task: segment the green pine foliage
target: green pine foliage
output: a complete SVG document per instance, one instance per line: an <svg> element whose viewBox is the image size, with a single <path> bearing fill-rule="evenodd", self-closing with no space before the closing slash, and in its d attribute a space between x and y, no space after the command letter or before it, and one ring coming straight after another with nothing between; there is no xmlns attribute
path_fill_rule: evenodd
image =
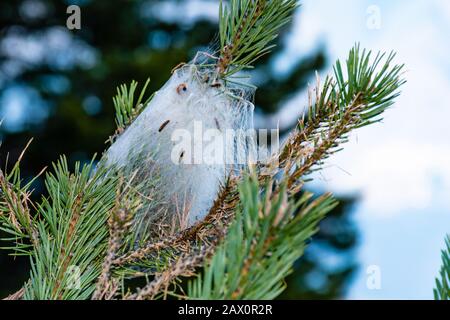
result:
<svg viewBox="0 0 450 320"><path fill-rule="evenodd" d="M273 185L268 183L261 192L257 177L253 176L247 176L239 187L241 203L234 222L229 231L225 241L217 250L209 265L204 270L202 275L189 284L188 297L192 299L235 299L264 300L276 298L284 289L283 279L290 273L294 262L303 254L307 241L317 232L318 224L331 209L337 204L330 195L325 195L317 199L312 200L312 194L308 193L303 194L298 200L288 196L285 183L278 187L276 194L272 193Z"/></svg>
<svg viewBox="0 0 450 320"><path fill-rule="evenodd" d="M98 172L92 176L93 163L82 167L78 163L73 174L68 169L66 158L62 158L54 167L54 174L47 174L46 185L49 195L38 205L37 214L40 218L37 222L38 241L31 254L32 268L29 282L25 287L24 299L61 299L65 300L76 299L87 299L92 295L95 283L100 274L102 259L98 258L103 256L106 248L108 235L107 220L114 206L116 195L116 179L105 177L105 172Z"/></svg>
<svg viewBox="0 0 450 320"><path fill-rule="evenodd" d="M136 102L134 101L136 94L136 90L139 82L132 81L129 87L124 84L117 88L117 95L113 99L114 106L116 113L116 124L119 131L123 131L139 114L149 102L152 98L150 97L144 100L145 93L149 83L150 83L150 79L147 79L138 97Z"/></svg>
<svg viewBox="0 0 450 320"><path fill-rule="evenodd" d="M436 279L436 287L434 290L434 296L436 300L450 300L450 235L446 239L446 248L442 252L442 262L443 264L440 271L440 277Z"/></svg>
<svg viewBox="0 0 450 320"><path fill-rule="evenodd" d="M31 188L34 179L24 185L21 177L20 166L23 156L31 141L30 141L18 160L7 174L0 170L0 228L7 236L2 240L9 241L13 241L15 245L12 247L3 247L2 249L11 250L14 255L23 255L28 256L33 248L32 243L36 243L37 239L37 228L31 212L33 205L30 200Z"/></svg>

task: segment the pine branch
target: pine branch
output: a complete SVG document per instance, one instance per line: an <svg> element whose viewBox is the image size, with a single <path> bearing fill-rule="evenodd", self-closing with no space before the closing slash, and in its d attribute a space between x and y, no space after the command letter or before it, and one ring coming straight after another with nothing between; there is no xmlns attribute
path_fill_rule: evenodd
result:
<svg viewBox="0 0 450 320"><path fill-rule="evenodd" d="M442 252L442 262L443 264L440 271L440 278L436 278L436 287L434 290L434 294L435 300L450 300L450 236L447 236L446 241L446 248Z"/></svg>
<svg viewBox="0 0 450 320"><path fill-rule="evenodd" d="M399 88L406 82L401 78L403 65L392 65L395 54L390 54L381 66L385 54L378 53L374 61L371 61L371 52L361 51L358 44L351 50L346 63L346 74L344 74L342 64L338 61L334 69L334 77L328 77L321 88L319 79L315 89L315 97L314 101L310 90L310 101L306 114L299 122L297 129L286 142L279 157L280 167L290 174L289 187L293 186L302 178L313 172L331 155L339 151L339 146L347 141L350 131L382 121L381 114L392 105L399 94Z"/></svg>
<svg viewBox="0 0 450 320"><path fill-rule="evenodd" d="M20 164L26 152L32 141L30 140L9 173L5 174L0 169L0 229L11 236L2 240L7 241L15 240L15 246L11 247L4 247L1 249L6 249L13 250L15 255L29 255L32 244L36 244L38 236L35 220L31 211L34 206L30 198L32 192L31 187L32 183L45 171L45 167L34 179L32 179L26 184L22 186L22 180L20 172Z"/></svg>
<svg viewBox="0 0 450 320"><path fill-rule="evenodd" d="M200 267L205 263L206 259L212 255L214 248L213 246L204 246L194 252L186 253L179 257L174 263L161 273L156 275L154 280L149 283L143 288L138 290L138 292L127 297L126 300L148 300L153 299L165 289L167 291L171 283L181 276L190 276L195 275L196 268Z"/></svg>
<svg viewBox="0 0 450 320"><path fill-rule="evenodd" d="M113 100L114 106L116 113L116 122L117 128L115 134L109 139L110 143L114 142L115 138L125 131L125 130L139 115L152 99L153 95L145 99L145 96L148 85L150 83L150 79L147 79L135 103L136 90L139 83L133 80L128 88L125 84L123 84L117 88L117 93Z"/></svg>
<svg viewBox="0 0 450 320"><path fill-rule="evenodd" d="M195 247L198 241L203 242L209 239L215 240L219 237L224 234L229 223L233 218L233 212L238 200L235 188L237 183L236 179L230 178L215 202L208 215L201 221L189 228L181 231L174 235L165 236L161 239L154 240L137 249L131 251L116 259L113 263L119 266L132 264L137 261L141 261L146 259L153 254L159 254L167 250L174 252L186 252L190 248Z"/></svg>
<svg viewBox="0 0 450 320"><path fill-rule="evenodd" d="M378 54L373 64L369 64L371 53L361 52L358 45L351 50L347 62L347 75L343 74L341 62L336 63L334 78L327 78L322 88L318 82L315 91L316 95L314 103L310 92L310 102L306 117L300 120L298 128L287 141L279 157L275 157L272 163L267 166L268 172L258 178L259 182L272 180L281 169L285 175L285 187L289 191L286 196L299 193L304 183L306 176L313 172L328 157L339 150L339 145L346 142L348 135L352 130L381 121L380 115L390 106L399 94L398 90L404 82L400 77L403 66L391 66L394 55L390 54L379 70L377 68L385 54ZM241 222L239 214L236 223L241 226L231 229L223 247L215 255L209 267L205 268L203 280L198 280L191 286L190 297L205 299L268 299L276 297L283 289L280 282L272 282L273 279L281 280L289 271L283 267L290 266L289 262L283 263L278 267L274 267L275 262L283 261L283 257L252 274L252 269L257 265L261 266L261 261L264 257L264 249L269 247L272 240L270 236L264 240L258 240L258 232L265 229L253 221ZM249 201L250 196L241 195L242 205L253 204L253 209L264 216L261 212L280 200L283 193L282 188L275 188L277 196L266 203L266 208L257 210L255 206L256 200ZM302 252L297 252L292 248L300 247L307 238L302 238L303 242L285 249L284 254L293 258L291 263L301 256ZM305 230L299 226L299 220L288 228L295 234L304 234ZM245 243L246 231L249 239L253 239L256 243L249 240L244 247L236 247L236 243ZM259 191L255 183L253 191L249 193L256 197ZM267 276L258 286L257 278ZM282 236L280 241L288 242L288 236ZM256 226L255 229L247 231L245 226ZM253 290L245 288L253 285L259 289ZM284 270L277 274L272 274L273 270ZM278 230L275 234L281 236L284 232ZM239 252L244 252L246 256L239 256ZM228 269L236 265L240 268ZM252 216L248 212L243 216ZM299 217L306 216L300 212ZM264 235L271 234L265 230ZM257 243L265 243L258 247ZM271 258L274 253L270 250Z"/></svg>
<svg viewBox="0 0 450 320"><path fill-rule="evenodd" d="M119 251L124 245L124 237L129 230L133 223L133 219L136 212L140 207L140 202L138 197L133 193L123 189L123 180L122 178L117 188L115 204L108 221L109 231L109 238L107 251L102 266L102 271L97 282L95 291L92 298L93 300L112 299L115 295L118 288L118 279L111 279L111 271L116 257Z"/></svg>
<svg viewBox="0 0 450 320"><path fill-rule="evenodd" d="M400 78L402 66L391 66L394 55L389 56L378 71L377 67L384 55L379 54L375 59L374 64L370 65L370 53L360 52L359 46L355 46L351 51L347 63L347 75L343 75L341 63L337 62L335 69L335 77L326 79L324 86L317 85L315 103L311 97L306 119L301 120L298 128L285 146L280 156L281 166L286 175L286 186L290 194L297 193L303 184L305 176L314 171L314 167L321 164L327 157L337 151L337 146L346 141L346 136L354 129L379 121L378 116L393 103L394 98L398 96L397 90L404 83ZM239 198L237 194L226 204L225 200L232 192L230 187L218 200L205 220L195 226L176 235L154 241L145 246L123 256L116 260L117 264L144 266L146 258L154 261L163 252L175 254L165 260L166 268L158 279L166 284L171 281L175 281L177 277L167 276L177 274L170 271L183 256L183 252L189 252L193 255L199 243L205 245L205 239L218 239L211 222L220 222L222 230L227 230L227 222L235 220L235 210L240 200L245 204L245 200ZM261 257L257 255L261 248L252 248L248 253L256 259L247 259L242 267L245 274ZM260 182L271 181L278 172L278 168L270 174L259 178ZM246 297L246 295L235 291L229 298ZM163 287L154 283L148 285L153 287L152 291ZM225 203L227 208L224 215L219 214ZM277 159L271 165L276 168ZM246 283L248 279L244 278L241 284Z"/></svg>
<svg viewBox="0 0 450 320"><path fill-rule="evenodd" d="M21 300L23 297L25 289L23 287L16 292L1 300Z"/></svg>
<svg viewBox="0 0 450 320"><path fill-rule="evenodd" d="M104 171L99 170L91 177L94 164L84 166L76 165L75 173L70 173L66 160L63 158L54 166L55 174L48 174L46 178L46 185L49 196L38 207L41 218L37 223L37 227L39 234L39 243L34 246L31 258L31 277L25 288L24 299L89 299L95 288L95 282L101 271L101 257L106 250L107 236L108 229L106 225L109 214L115 204L116 179L106 176Z"/></svg>
<svg viewBox="0 0 450 320"><path fill-rule="evenodd" d="M298 0L230 0L229 6L223 5L222 0L220 3L219 20L220 18L220 55L217 65L217 70L220 76L224 78L229 77L245 68L250 68L253 63L262 56L270 52L274 45L271 45L272 41L277 38L279 30L290 21L294 11L298 6Z"/></svg>
<svg viewBox="0 0 450 320"><path fill-rule="evenodd" d="M238 198L234 190L237 182L237 180L230 178L206 218L193 226L174 235L165 236L156 239L143 246L133 250L124 252L126 253L114 261L114 274L119 277L132 278L152 275L159 276L159 280L164 282L165 286L156 286L160 289L166 289L170 284L163 281L173 281L179 280L176 278L168 277L168 275L173 275L178 273L181 261L191 261L188 257L197 256L202 252L213 252L218 244L222 241L226 234L227 229L233 218L235 207L238 202ZM178 268L178 272L173 272L174 268Z"/></svg>
<svg viewBox="0 0 450 320"><path fill-rule="evenodd" d="M289 274L293 264L303 253L306 241L316 232L318 223L337 203L328 195L310 202L311 194L306 194L298 201L288 200L285 184L276 188L278 192L272 194L272 184L267 185L261 194L257 177L247 177L240 186L241 202L242 209L238 212L234 222L230 228L225 241L219 248L201 276L190 283L188 293L188 297L192 299L272 299L279 295L283 289L283 278Z"/></svg>
<svg viewBox="0 0 450 320"><path fill-rule="evenodd" d="M28 299L115 299L123 278L154 275L154 279L142 289L123 297L127 299L149 299L158 298L183 276L195 276L196 269L203 266L205 270L190 283L188 299L272 299L283 290L283 278L289 273L293 263L302 255L307 241L317 230L318 222L337 204L328 194L314 200L311 194L305 193L296 201L292 195L298 193L309 175L313 172L346 141L352 130L380 121L381 114L392 104L404 82L401 78L402 66L391 65L395 55L378 54L372 62L370 54L356 46L351 50L345 69L339 61L334 68L334 76L326 79L323 86L317 85L314 100L312 91L307 112L277 158L266 167L258 168L258 175L231 177L205 219L189 229L152 238L144 245L150 235L138 242L135 228L129 228L132 217L141 203L138 190L122 190L118 177L101 163L95 171L92 164L82 167L77 163L75 173L71 174L64 158L54 167L55 174L47 174L46 185L49 196L36 206L36 216L30 214L29 184L21 187L19 165L15 166L9 175L0 174L0 185L2 192L0 203L0 220L2 227L17 240L16 252L31 255L31 277L24 287L23 298ZM253 62L272 48L271 44L282 26L288 23L297 5L297 0L231 0L229 8L220 3L220 55L216 66L218 75L224 80L245 68L250 68ZM135 103L137 83L120 87L114 101L118 129L111 142L135 119L152 98L144 100L148 80ZM442 288L449 288L444 276L442 282L438 282L437 295L442 295ZM79 271L75 279L70 271L72 267ZM280 171L284 178L277 183ZM444 267L449 258L444 255Z"/></svg>

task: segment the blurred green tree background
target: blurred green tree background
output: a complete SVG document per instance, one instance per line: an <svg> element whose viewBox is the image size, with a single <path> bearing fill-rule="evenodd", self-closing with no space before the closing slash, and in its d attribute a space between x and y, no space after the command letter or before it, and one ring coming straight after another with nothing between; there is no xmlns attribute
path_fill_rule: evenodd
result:
<svg viewBox="0 0 450 320"><path fill-rule="evenodd" d="M89 161L95 153L100 154L106 147L105 142L115 129L112 98L118 85L136 80L142 84L150 76L149 92L157 91L170 76L171 69L180 62L189 61L198 50L208 50L218 30L216 16L218 0L185 0L99 1L1 0L0 5L0 118L4 119L0 130L1 146L0 159L2 168L16 160L30 138L34 140L22 164L24 176L32 177L64 153L72 165L77 161ZM354 199L342 199L342 204L322 224L320 231L288 280L288 289L281 298L289 299L312 298L339 298L343 296L357 266L355 256L358 233L351 217L351 209ZM305 89L308 80L327 63L322 49L290 64L294 66L288 72L278 73L273 63L286 44L286 36L292 26L287 26L278 41L276 51L259 61L251 76L258 87L255 103L259 119L265 119L280 109L292 96ZM18 289L28 277L28 263L26 258L14 258L0 250L0 295L4 296ZM67 7L72 4L81 6L81 30L66 29ZM45 195L43 181L39 178L35 184L34 198Z"/></svg>

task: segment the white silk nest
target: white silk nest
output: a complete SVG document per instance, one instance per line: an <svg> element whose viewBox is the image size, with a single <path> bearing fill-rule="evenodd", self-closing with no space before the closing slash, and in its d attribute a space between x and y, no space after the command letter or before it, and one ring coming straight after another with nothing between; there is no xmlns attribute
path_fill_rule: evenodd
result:
<svg viewBox="0 0 450 320"><path fill-rule="evenodd" d="M139 230L144 233L156 224L170 226L177 229L191 226L206 216L228 176L237 170L240 170L254 160L256 155L256 141L253 125L254 106L252 101L254 90L244 85L233 84L217 80L215 67L204 59L203 63L197 64L196 60L176 70L166 84L157 92L141 114L137 118L117 139L104 155L104 160L108 166L116 168L130 179L131 183L143 197L145 205L139 210L136 220Z"/></svg>

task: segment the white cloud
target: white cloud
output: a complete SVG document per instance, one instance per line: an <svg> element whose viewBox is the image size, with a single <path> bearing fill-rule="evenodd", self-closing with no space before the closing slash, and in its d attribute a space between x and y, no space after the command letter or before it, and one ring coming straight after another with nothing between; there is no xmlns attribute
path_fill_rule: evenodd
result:
<svg viewBox="0 0 450 320"><path fill-rule="evenodd" d="M443 210L450 208L450 202L446 201L450 187L450 148L443 149L440 145L414 143L408 140L387 140L383 143L370 144L358 138L359 143L351 143L346 150L335 161L331 161L331 166L325 170L324 176L326 180L319 176L320 184L325 185L341 194L357 192L362 196L361 213L387 215L394 214L400 214L406 210L424 210L432 206L435 201L444 206Z"/></svg>

